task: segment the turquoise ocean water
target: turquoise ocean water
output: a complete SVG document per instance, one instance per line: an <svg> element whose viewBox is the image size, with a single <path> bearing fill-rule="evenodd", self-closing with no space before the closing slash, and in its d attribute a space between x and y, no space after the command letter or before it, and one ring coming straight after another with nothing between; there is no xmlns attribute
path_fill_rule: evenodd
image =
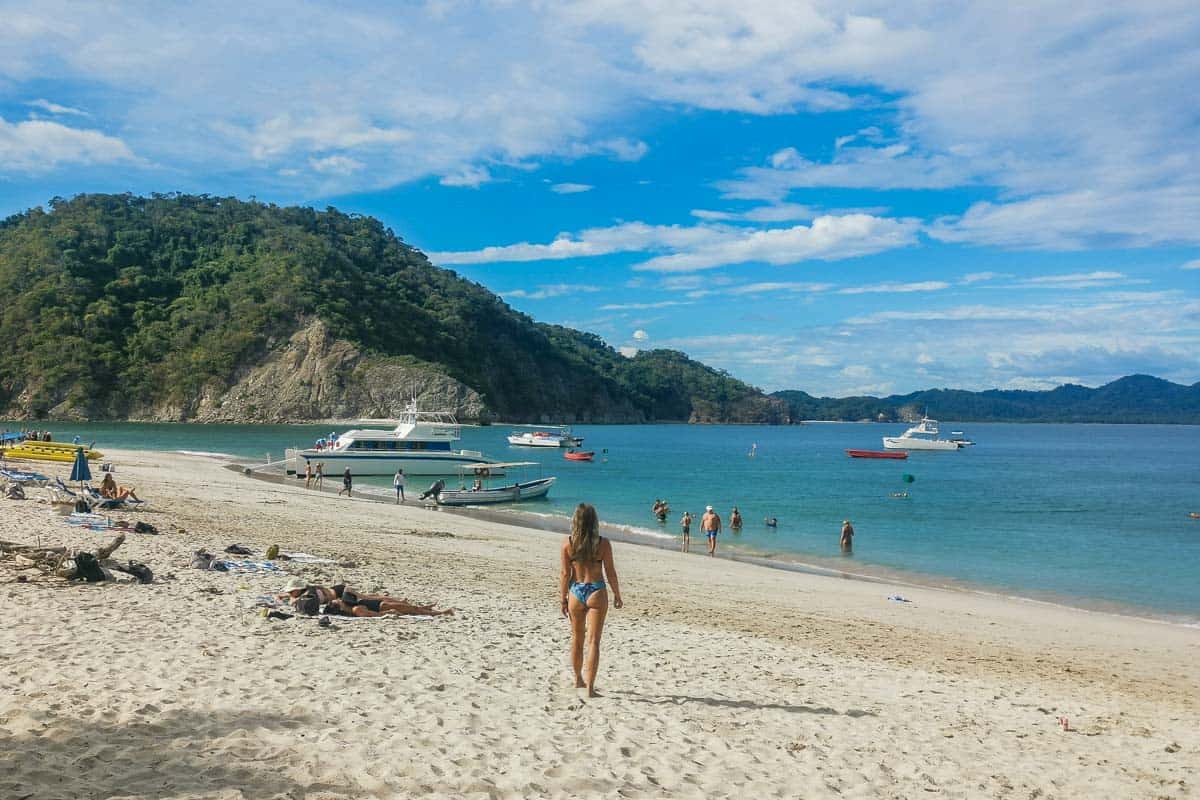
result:
<svg viewBox="0 0 1200 800"><path fill-rule="evenodd" d="M665 543L679 534L678 518L685 508L697 515L710 503L727 520L730 507L738 506L747 522L741 534L723 533L721 549L849 572L892 576L1082 605L1200 622L1200 521L1188 517L1200 508L1200 426L960 424L942 421L942 431L963 430L978 445L956 452L912 453L905 462L848 459L845 448L881 449L880 436L901 434L904 425L814 423L788 427L712 426L575 426L598 458L594 463L565 462L560 451L511 447L505 440L508 427L465 428L461 445L503 460L536 460L559 479L547 500L519 505L520 513L566 517L580 500L595 503L604 522L620 526L629 535ZM55 423L49 426L60 442L76 434L107 447L225 453L248 462L281 457L285 446L304 446L331 431L328 426L205 425ZM838 551L840 523L851 518L857 533L852 557ZM657 497L668 499L673 510L666 525L658 525L649 510ZM779 518L778 529L767 528L762 522L767 515ZM423 489L426 479L411 478L409 491ZM387 488L389 478L360 479ZM703 538L694 535L693 550L703 551Z"/></svg>

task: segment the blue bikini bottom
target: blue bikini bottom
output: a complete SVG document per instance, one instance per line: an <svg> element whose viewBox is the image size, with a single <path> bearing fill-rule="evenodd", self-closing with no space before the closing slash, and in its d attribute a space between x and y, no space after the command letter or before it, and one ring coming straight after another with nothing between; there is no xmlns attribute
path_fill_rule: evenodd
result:
<svg viewBox="0 0 1200 800"><path fill-rule="evenodd" d="M581 603L586 605L589 597L596 592L606 589L606 583L603 581L585 583L581 582L573 582L570 586L570 590Z"/></svg>

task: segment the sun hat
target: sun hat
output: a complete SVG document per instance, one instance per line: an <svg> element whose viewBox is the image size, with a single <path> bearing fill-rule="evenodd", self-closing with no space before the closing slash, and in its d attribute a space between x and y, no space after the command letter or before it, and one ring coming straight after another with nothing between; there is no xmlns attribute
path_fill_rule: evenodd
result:
<svg viewBox="0 0 1200 800"><path fill-rule="evenodd" d="M709 505L706 506L706 511L710 511L709 512L713 511L713 506Z"/></svg>
<svg viewBox="0 0 1200 800"><path fill-rule="evenodd" d="M305 581L299 577L294 576L288 580L284 587L284 591L288 591L304 589L307 585Z"/></svg>

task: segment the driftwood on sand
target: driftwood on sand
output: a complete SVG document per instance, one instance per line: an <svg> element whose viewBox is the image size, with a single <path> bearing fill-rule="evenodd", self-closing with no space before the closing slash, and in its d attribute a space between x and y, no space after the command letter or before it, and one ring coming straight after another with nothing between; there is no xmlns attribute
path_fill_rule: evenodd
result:
<svg viewBox="0 0 1200 800"><path fill-rule="evenodd" d="M0 564L9 562L19 570L35 568L50 576L71 580L77 576L73 560L74 553L64 546L43 547L0 540ZM112 567L106 563L114 552L125 542L125 534L121 533L107 544L97 549L94 555L102 567Z"/></svg>

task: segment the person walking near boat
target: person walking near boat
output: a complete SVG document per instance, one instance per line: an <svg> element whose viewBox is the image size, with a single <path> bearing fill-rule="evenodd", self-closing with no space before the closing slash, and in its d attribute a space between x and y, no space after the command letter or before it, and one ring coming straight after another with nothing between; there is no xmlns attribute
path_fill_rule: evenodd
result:
<svg viewBox="0 0 1200 800"><path fill-rule="evenodd" d="M314 480L315 487L319 490L323 488L323 475L324 467L323 462L318 462L316 465Z"/></svg>
<svg viewBox="0 0 1200 800"><path fill-rule="evenodd" d="M313 477L313 472L312 463L306 459L305 474L305 489L311 488Z"/></svg>
<svg viewBox="0 0 1200 800"><path fill-rule="evenodd" d="M352 477L350 468L347 466L345 469L342 478L343 488L337 492L339 496L344 492L348 497L352 497Z"/></svg>
<svg viewBox="0 0 1200 800"><path fill-rule="evenodd" d="M714 556L716 549L716 540L721 528L721 518L714 511L712 506L708 505L704 514L701 520L701 529L706 535L708 546L708 555Z"/></svg>
<svg viewBox="0 0 1200 800"><path fill-rule="evenodd" d="M398 504L405 500L405 478L402 468L398 468L394 477L393 484L397 495L396 503Z"/></svg>
<svg viewBox="0 0 1200 800"><path fill-rule="evenodd" d="M680 521L682 534L682 544L681 548L682 552L689 552L690 544L690 527L693 519L689 511L685 511L682 516Z"/></svg>
<svg viewBox="0 0 1200 800"><path fill-rule="evenodd" d="M570 534L561 546L560 613L571 622L571 656L576 688L587 687L589 697L595 697L601 638L609 604L607 584L611 584L614 608L621 609L623 604L610 541L600 536L597 512L592 505L580 503L574 513ZM585 678L584 671L584 651L585 639L588 646Z"/></svg>
<svg viewBox="0 0 1200 800"><path fill-rule="evenodd" d="M849 554L852 552L852 541L855 532L851 523L847 518L843 523L841 531L841 536L840 545L842 553Z"/></svg>

